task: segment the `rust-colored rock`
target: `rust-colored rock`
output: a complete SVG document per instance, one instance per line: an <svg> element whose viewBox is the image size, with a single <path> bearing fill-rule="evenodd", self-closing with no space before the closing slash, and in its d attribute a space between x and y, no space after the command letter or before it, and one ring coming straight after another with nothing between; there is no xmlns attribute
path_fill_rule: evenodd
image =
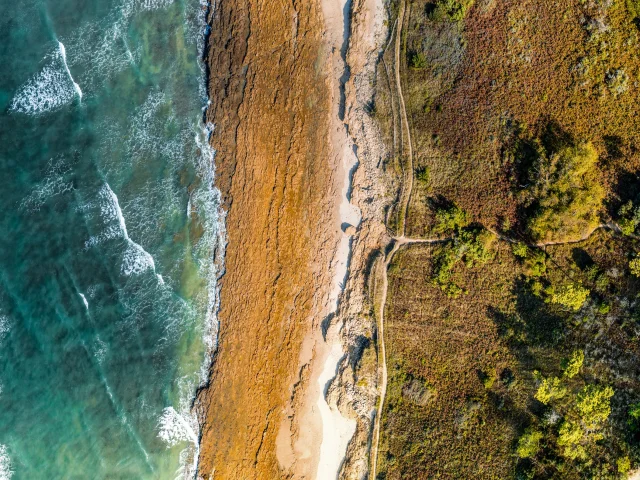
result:
<svg viewBox="0 0 640 480"><path fill-rule="evenodd" d="M219 0L212 16L207 61L210 73L209 92L212 103L206 118L216 125L211 142L216 151L217 183L222 192L227 214L226 272L221 283L221 300L219 346L210 374L212 384L198 396L198 409L203 421L199 474L201 479L277 479L292 476L277 463L275 443L278 431L300 375L300 351L303 339L318 325L330 282L328 266L340 233L335 198L337 190L336 168L329 154L328 135L330 100L322 38L322 18L316 0Z"/></svg>

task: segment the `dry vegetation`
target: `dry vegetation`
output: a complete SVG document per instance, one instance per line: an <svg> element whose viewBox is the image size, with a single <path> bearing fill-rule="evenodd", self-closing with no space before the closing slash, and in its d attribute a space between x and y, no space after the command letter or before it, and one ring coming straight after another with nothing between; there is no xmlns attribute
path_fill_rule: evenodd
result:
<svg viewBox="0 0 640 480"><path fill-rule="evenodd" d="M377 478L625 478L628 471L640 467L640 267L638 239L640 217L640 5L638 0L475 0L408 0L402 37L402 85L413 137L415 178L406 224L408 237L453 237L449 243L429 246L409 245L398 252L390 268L386 323L389 378ZM390 87L381 63L376 104L372 109L391 145L394 139ZM577 241L600 224L613 222L623 230L599 229L583 242L535 248L532 243ZM399 176L397 158L387 161L389 174ZM522 243L498 240L483 227ZM392 20L397 1L390 6Z"/></svg>

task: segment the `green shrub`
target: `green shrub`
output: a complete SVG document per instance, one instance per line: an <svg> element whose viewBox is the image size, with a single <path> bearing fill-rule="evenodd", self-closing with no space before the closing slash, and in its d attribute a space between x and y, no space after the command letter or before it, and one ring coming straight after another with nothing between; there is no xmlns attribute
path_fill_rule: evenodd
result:
<svg viewBox="0 0 640 480"><path fill-rule="evenodd" d="M475 0L438 0L435 8L430 16L432 20L441 21L446 20L459 22L465 18L469 9L473 4Z"/></svg>
<svg viewBox="0 0 640 480"><path fill-rule="evenodd" d="M460 220L460 212L465 213L458 209L456 214L455 212L443 222L456 229L457 234L451 243L441 248L435 256L432 282L442 290L450 297L458 297L463 291L453 280L453 269L459 261L463 261L468 268L484 263L493 257L491 248L496 236L483 229L459 228L460 221L466 222L465 218Z"/></svg>
<svg viewBox="0 0 640 480"><path fill-rule="evenodd" d="M434 264L434 269L432 279L433 284L441 289L448 297L457 298L463 291L452 279L453 274L452 270L460 259L457 250L451 246L447 246L440 250L435 259Z"/></svg>
<svg viewBox="0 0 640 480"><path fill-rule="evenodd" d="M567 388L563 386L560 379L556 377L551 378L544 378L541 383L535 395L535 398L542 403L546 405L553 401L564 397L567 392Z"/></svg>
<svg viewBox="0 0 640 480"><path fill-rule="evenodd" d="M632 430L636 431L640 430L640 402L630 405L628 413L630 417L628 423Z"/></svg>
<svg viewBox="0 0 640 480"><path fill-rule="evenodd" d="M521 458L532 458L536 456L540 449L540 442L543 436L541 432L531 429L527 429L523 435L519 439L516 451L517 455Z"/></svg>
<svg viewBox="0 0 640 480"><path fill-rule="evenodd" d="M543 276L546 272L546 257L545 253L539 250L533 250L530 254L525 260L524 265L524 271L526 276L532 278L537 278Z"/></svg>
<svg viewBox="0 0 640 480"><path fill-rule="evenodd" d="M628 236L634 234L640 222L640 207L634 207L633 202L629 201L621 207L618 212L618 224L623 234Z"/></svg>
<svg viewBox="0 0 640 480"><path fill-rule="evenodd" d="M410 68L414 69L419 70L426 68L428 63L424 53L420 52L411 52L409 56L409 64Z"/></svg>
<svg viewBox="0 0 640 480"><path fill-rule="evenodd" d="M549 300L553 304L558 304L575 311L579 310L582 307L589 295L590 291L578 284L572 283L571 284L567 284L560 287L556 290L554 289L551 294Z"/></svg>
<svg viewBox="0 0 640 480"><path fill-rule="evenodd" d="M430 177L430 173L429 168L425 166L420 168L416 171L416 179L420 182L424 184L428 184Z"/></svg>
<svg viewBox="0 0 640 480"><path fill-rule="evenodd" d="M628 473L629 472L631 468L631 464L630 460L628 456L623 456L625 457L618 458L616 462L617 469L619 473L623 474L623 475Z"/></svg>
<svg viewBox="0 0 640 480"><path fill-rule="evenodd" d="M526 192L528 203L534 207L534 211L527 224L531 236L537 241L559 241L580 238L599 223L598 211L600 210L604 196L604 189L598 182L596 166L598 155L592 144L586 143L578 146L566 147L549 157L541 153L530 174L530 180L533 184Z"/></svg>
<svg viewBox="0 0 640 480"><path fill-rule="evenodd" d="M436 224L434 230L437 233L449 233L468 226L471 220L469 214L454 204L451 207L438 209L435 214L436 218Z"/></svg>
<svg viewBox="0 0 640 480"><path fill-rule="evenodd" d="M562 455L569 459L574 460L578 459L583 460L587 460L587 452L582 444L584 440L584 432L578 424L566 420L560 427L558 439L558 446L562 447Z"/></svg>
<svg viewBox="0 0 640 480"><path fill-rule="evenodd" d="M458 235L454 241L455 246L457 247L459 256L464 259L465 263L468 267L473 267L477 265L482 265L492 258L492 252L491 248L496 238L491 232L483 229L464 229L459 231Z"/></svg>
<svg viewBox="0 0 640 480"><path fill-rule="evenodd" d="M528 249L526 245L522 243L518 242L519 243L512 244L512 251L515 256L523 259L527 257L528 253Z"/></svg>
<svg viewBox="0 0 640 480"><path fill-rule="evenodd" d="M588 280L594 283L597 290L603 292L608 288L610 282L608 277L604 274L596 264L593 264L585 270L585 274Z"/></svg>
<svg viewBox="0 0 640 480"><path fill-rule="evenodd" d="M586 385L578 395L577 402L578 411L584 424L590 429L594 429L600 427L608 418L611 412L610 400L614 393L613 388L609 386Z"/></svg>
<svg viewBox="0 0 640 480"><path fill-rule="evenodd" d="M628 10L632 20L637 18L640 17L640 0L627 0L627 4Z"/></svg>
<svg viewBox="0 0 640 480"><path fill-rule="evenodd" d="M637 257L629 261L629 267L630 271L634 276L639 277L640 277L640 257Z"/></svg>
<svg viewBox="0 0 640 480"><path fill-rule="evenodd" d="M579 373L583 365L584 359L584 351L580 350L577 350L572 353L571 357L567 360L566 365L564 371L564 375L568 378L572 378Z"/></svg>

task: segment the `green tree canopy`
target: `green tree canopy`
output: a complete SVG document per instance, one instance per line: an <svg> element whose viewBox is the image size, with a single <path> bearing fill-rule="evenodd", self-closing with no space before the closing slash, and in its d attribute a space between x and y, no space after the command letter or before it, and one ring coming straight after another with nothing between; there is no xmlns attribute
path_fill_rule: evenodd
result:
<svg viewBox="0 0 640 480"><path fill-rule="evenodd" d="M525 432L519 439L516 451L517 455L521 458L534 458L540 449L540 442L544 435L540 432L529 428Z"/></svg>
<svg viewBox="0 0 640 480"><path fill-rule="evenodd" d="M578 411L583 422L588 429L595 429L601 426L608 418L611 412L610 400L614 393L613 387L607 386L586 385L578 395L577 402Z"/></svg>
<svg viewBox="0 0 640 480"><path fill-rule="evenodd" d="M561 380L556 377L551 378L544 378L541 383L534 397L543 404L548 404L555 399L559 399L565 396L567 392L566 387L562 385Z"/></svg>
<svg viewBox="0 0 640 480"><path fill-rule="evenodd" d="M549 299L550 303L558 304L573 310L576 311L582 307L590 293L590 291L578 284L573 283L569 284L563 285L553 291Z"/></svg>
<svg viewBox="0 0 640 480"><path fill-rule="evenodd" d="M572 353L571 357L567 361L566 366L564 371L564 375L569 378L572 378L579 373L582 367L584 360L584 351L580 350L577 350Z"/></svg>
<svg viewBox="0 0 640 480"><path fill-rule="evenodd" d="M542 152L530 175L531 186L527 191L530 203L534 206L534 212L528 222L528 228L535 241L561 241L581 238L599 223L598 213L602 204L605 192L598 180L598 172L596 166L598 155L591 142L578 145L566 147L548 157Z"/></svg>

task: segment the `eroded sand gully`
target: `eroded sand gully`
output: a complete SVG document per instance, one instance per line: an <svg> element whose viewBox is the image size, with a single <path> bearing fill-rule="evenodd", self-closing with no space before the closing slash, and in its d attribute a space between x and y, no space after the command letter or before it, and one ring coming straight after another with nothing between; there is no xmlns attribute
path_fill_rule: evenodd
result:
<svg viewBox="0 0 640 480"><path fill-rule="evenodd" d="M356 327L351 314L362 310L363 278L347 272L350 244L353 248L351 270L362 268L365 254L385 241L381 219L384 197L375 179L382 147L364 142L365 134L378 138L362 108L369 97L382 15L381 0L354 1L353 6L342 0L313 1L220 0L212 13L207 62L210 70L208 120L217 125L211 140L216 151L217 179L227 210L226 274L222 280L219 348L211 372L211 385L198 396L197 407L203 422L199 474L202 479L336 478L340 469L349 470L353 461L342 461L348 445L361 444L375 399L375 385L361 398L346 392L351 388L344 373L349 357L349 338L357 328L371 329L369 320ZM351 191L350 173L357 162L356 151L360 161ZM345 26L357 34L348 39L352 48L346 49ZM361 467L367 452L354 456ZM361 224L355 233L345 226ZM342 15L353 11L351 23ZM345 68L345 57L350 64L351 76Z"/></svg>

